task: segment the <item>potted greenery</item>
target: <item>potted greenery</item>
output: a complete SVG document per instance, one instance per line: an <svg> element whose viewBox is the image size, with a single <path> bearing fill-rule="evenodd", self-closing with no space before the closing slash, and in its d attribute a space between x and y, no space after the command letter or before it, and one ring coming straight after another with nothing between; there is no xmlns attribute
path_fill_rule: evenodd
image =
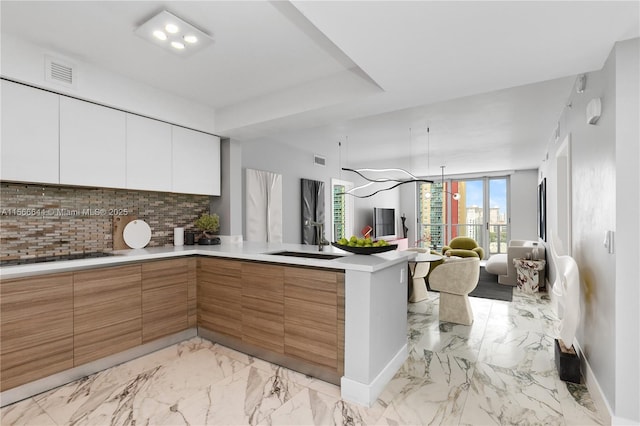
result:
<svg viewBox="0 0 640 426"><path fill-rule="evenodd" d="M200 229L203 232L198 240L198 244L203 245L214 245L220 243L220 239L212 235L212 233L216 233L219 229L219 217L216 213L210 214L204 213L196 220L195 224L196 228Z"/></svg>

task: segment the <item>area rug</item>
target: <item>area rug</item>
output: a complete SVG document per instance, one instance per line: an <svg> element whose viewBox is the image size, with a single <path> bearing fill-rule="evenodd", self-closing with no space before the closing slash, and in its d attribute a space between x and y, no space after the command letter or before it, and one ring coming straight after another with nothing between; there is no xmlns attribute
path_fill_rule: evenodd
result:
<svg viewBox="0 0 640 426"><path fill-rule="evenodd" d="M487 272L484 267L480 267L480 275L478 285L468 296L505 301L512 301L513 291L514 286L498 284L498 276Z"/></svg>

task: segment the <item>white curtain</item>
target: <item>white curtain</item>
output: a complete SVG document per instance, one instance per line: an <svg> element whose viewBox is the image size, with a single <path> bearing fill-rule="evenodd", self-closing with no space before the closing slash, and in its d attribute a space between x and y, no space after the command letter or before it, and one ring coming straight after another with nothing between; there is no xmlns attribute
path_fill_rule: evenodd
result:
<svg viewBox="0 0 640 426"><path fill-rule="evenodd" d="M250 169L246 169L246 241L271 242L282 242L282 176L278 174L265 171Z"/></svg>

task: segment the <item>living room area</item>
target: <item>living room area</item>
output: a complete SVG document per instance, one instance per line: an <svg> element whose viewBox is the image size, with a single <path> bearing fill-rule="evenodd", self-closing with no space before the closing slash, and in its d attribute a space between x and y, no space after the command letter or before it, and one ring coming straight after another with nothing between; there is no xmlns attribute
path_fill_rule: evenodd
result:
<svg viewBox="0 0 640 426"><path fill-rule="evenodd" d="M505 255L511 239L539 243L547 262L544 281L550 312L533 315L542 318L558 317L557 301L551 287L556 279L556 272L549 258L549 237L554 234L560 242L561 254L573 257L580 268L580 323L573 343L581 359L582 383L588 391L600 419L604 424L620 422L637 415L631 396L639 394L637 381L628 381L625 372L638 377L638 367L629 354L637 354L639 338L634 330L640 322L635 307L640 296L636 285L637 261L630 259L638 253L633 241L638 235L637 217L630 213L638 203L638 193L622 189L627 183L638 182L637 161L637 72L638 39L617 43L609 53L601 69L563 79L510 89L520 92L532 107L512 120L545 121L537 130L542 148L539 154L522 153L525 158L534 155L535 167L494 169L470 172L464 164L488 164L487 157L503 155L488 142L482 144L484 158L459 150L438 124L449 130L459 123L442 121L435 106L410 110L418 119L388 128L383 115L356 120L362 133L342 129L340 133L323 128L284 134L278 140L262 138L242 143L242 167L272 170L295 178L283 181L283 191L299 193L298 177L323 181L326 185L326 205L333 206L333 186L357 187L368 182L342 168L402 168L448 190L452 200L456 182L485 181L486 219L491 218L489 181L505 179L508 205L504 222L505 235L491 231L478 239L486 248L485 263L495 255ZM398 235L402 236L402 226L406 223L408 247L424 245L423 228L435 229L435 225L447 227L458 223L420 223L419 183L411 183L366 198L351 197L354 219L350 228L356 236L366 225L372 225L374 208L391 208L396 213ZM509 96L513 92L506 91L449 101L437 106L456 111L456 120L466 119L465 112L480 105L490 105L492 97ZM597 96L615 103L605 110L604 103L597 123L589 123L585 117L588 103ZM535 94L547 90L563 99L554 110L534 104ZM284 211L284 222L298 223L298 202L294 200ZM408 307L422 315L435 305L424 301ZM284 231L286 240L297 241L299 228L294 226ZM376 160L372 154L373 140L386 140L374 147L382 152L383 160ZM367 187L361 195L371 194L386 185L378 183ZM476 319L483 318L481 301L474 311ZM314 165L316 155L325 158L325 166ZM471 126L484 127L479 113ZM545 196L545 212L540 211L541 194ZM330 220L334 211L328 206L325 216ZM612 237L616 229L630 230L616 233L614 251ZM332 240L332 226L328 226L326 237ZM440 244L447 244L453 234L448 234ZM288 141L306 141L301 146ZM391 155L393 151L401 152L400 157ZM480 222L486 232L488 222ZM438 243L429 248L441 249Z"/></svg>

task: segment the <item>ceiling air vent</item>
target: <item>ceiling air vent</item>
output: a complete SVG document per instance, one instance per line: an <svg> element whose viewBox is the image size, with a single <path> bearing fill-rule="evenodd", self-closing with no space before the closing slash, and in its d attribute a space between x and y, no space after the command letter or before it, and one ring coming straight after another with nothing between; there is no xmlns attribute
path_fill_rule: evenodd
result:
<svg viewBox="0 0 640 426"><path fill-rule="evenodd" d="M75 69L73 64L69 63L69 62L48 56L45 56L45 79L48 81L63 85L69 87L75 87L77 78Z"/></svg>
<svg viewBox="0 0 640 426"><path fill-rule="evenodd" d="M314 164L320 166L326 166L326 158L318 155L314 155Z"/></svg>

